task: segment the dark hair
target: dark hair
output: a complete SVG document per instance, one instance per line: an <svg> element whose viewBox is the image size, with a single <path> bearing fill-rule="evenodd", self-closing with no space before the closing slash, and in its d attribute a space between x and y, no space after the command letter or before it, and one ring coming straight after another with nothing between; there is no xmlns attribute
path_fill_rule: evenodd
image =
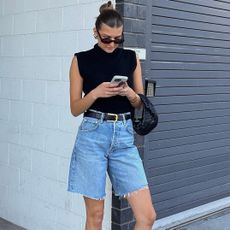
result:
<svg viewBox="0 0 230 230"><path fill-rule="evenodd" d="M110 27L119 27L123 26L123 20L120 14L114 9L112 4L111 1L108 1L108 2L102 5L101 6L99 10L100 11L100 15L97 17L95 25L97 30L98 30L102 27L101 26L103 23L109 26Z"/></svg>

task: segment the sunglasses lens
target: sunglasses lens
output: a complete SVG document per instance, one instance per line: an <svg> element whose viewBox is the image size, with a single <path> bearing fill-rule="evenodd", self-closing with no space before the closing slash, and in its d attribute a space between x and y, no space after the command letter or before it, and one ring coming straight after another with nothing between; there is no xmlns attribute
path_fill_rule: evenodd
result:
<svg viewBox="0 0 230 230"><path fill-rule="evenodd" d="M124 41L124 39L122 38L120 39L116 39L115 38L114 43L118 44L122 44Z"/></svg>
<svg viewBox="0 0 230 230"><path fill-rule="evenodd" d="M108 44L112 42L114 42L116 44L120 44L124 42L124 39L123 38L119 39L115 39L113 40L109 38L105 38L101 39L102 42L106 44Z"/></svg>
<svg viewBox="0 0 230 230"><path fill-rule="evenodd" d="M101 41L106 44L108 44L114 41L109 38L102 38Z"/></svg>

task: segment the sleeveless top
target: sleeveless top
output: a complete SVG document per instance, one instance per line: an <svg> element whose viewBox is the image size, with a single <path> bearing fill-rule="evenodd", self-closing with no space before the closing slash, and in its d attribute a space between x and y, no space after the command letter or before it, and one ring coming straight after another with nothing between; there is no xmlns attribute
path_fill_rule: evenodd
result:
<svg viewBox="0 0 230 230"><path fill-rule="evenodd" d="M114 75L123 75L129 77L127 82L130 87L133 88L133 73L137 65L136 60L136 55L134 51L120 48L116 48L112 53L107 53L96 44L93 48L87 51L80 52L75 54L76 58L77 57L80 74L83 79L83 91L85 95L86 95L100 84L103 82L110 82ZM99 98L93 103L89 109L92 109L108 113L121 113L130 112L132 113L134 109L130 103L126 96L118 96L120 95L107 98Z"/></svg>

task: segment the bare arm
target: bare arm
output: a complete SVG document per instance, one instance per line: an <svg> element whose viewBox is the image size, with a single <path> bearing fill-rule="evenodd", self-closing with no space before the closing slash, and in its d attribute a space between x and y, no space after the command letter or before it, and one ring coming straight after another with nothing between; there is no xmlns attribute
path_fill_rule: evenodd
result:
<svg viewBox="0 0 230 230"><path fill-rule="evenodd" d="M90 93L83 98L82 97L83 80L80 74L78 66L78 62L76 57L73 57L72 62L70 68L69 76L70 82L70 104L71 112L73 116L77 116L82 113L90 107L96 99L92 92Z"/></svg>
<svg viewBox="0 0 230 230"><path fill-rule="evenodd" d="M137 93L143 94L144 92L143 86L142 77L141 65L138 56L137 58L137 65L133 75L134 85L134 91Z"/></svg>
<svg viewBox="0 0 230 230"><path fill-rule="evenodd" d="M83 79L79 71L77 58L73 56L72 62L70 68L69 76L70 82L70 104L71 112L73 116L77 116L84 112L94 103L97 98L104 97L109 97L113 96L118 95L118 94L122 88L123 87L114 87L114 85L109 82L104 82L90 92L84 97L82 98L83 83Z"/></svg>
<svg viewBox="0 0 230 230"><path fill-rule="evenodd" d="M140 97L137 95L138 93L143 94L144 92L142 78L142 74L140 62L137 56L137 65L135 70L133 74L133 89L131 88L126 84L126 86L122 91L120 94L120 95L125 96L127 97L133 107L138 108L140 108L142 104Z"/></svg>

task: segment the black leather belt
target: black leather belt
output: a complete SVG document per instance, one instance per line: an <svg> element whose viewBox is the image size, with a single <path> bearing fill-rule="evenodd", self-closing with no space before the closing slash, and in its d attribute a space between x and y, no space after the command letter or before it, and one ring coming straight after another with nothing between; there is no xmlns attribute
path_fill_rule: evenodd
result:
<svg viewBox="0 0 230 230"><path fill-rule="evenodd" d="M86 111L84 114L84 118L85 116L87 117L91 117L99 119L107 120L112 121L121 121L125 119L125 120L130 119L131 119L131 115L129 114L119 114L107 113L103 113L91 111Z"/></svg>

